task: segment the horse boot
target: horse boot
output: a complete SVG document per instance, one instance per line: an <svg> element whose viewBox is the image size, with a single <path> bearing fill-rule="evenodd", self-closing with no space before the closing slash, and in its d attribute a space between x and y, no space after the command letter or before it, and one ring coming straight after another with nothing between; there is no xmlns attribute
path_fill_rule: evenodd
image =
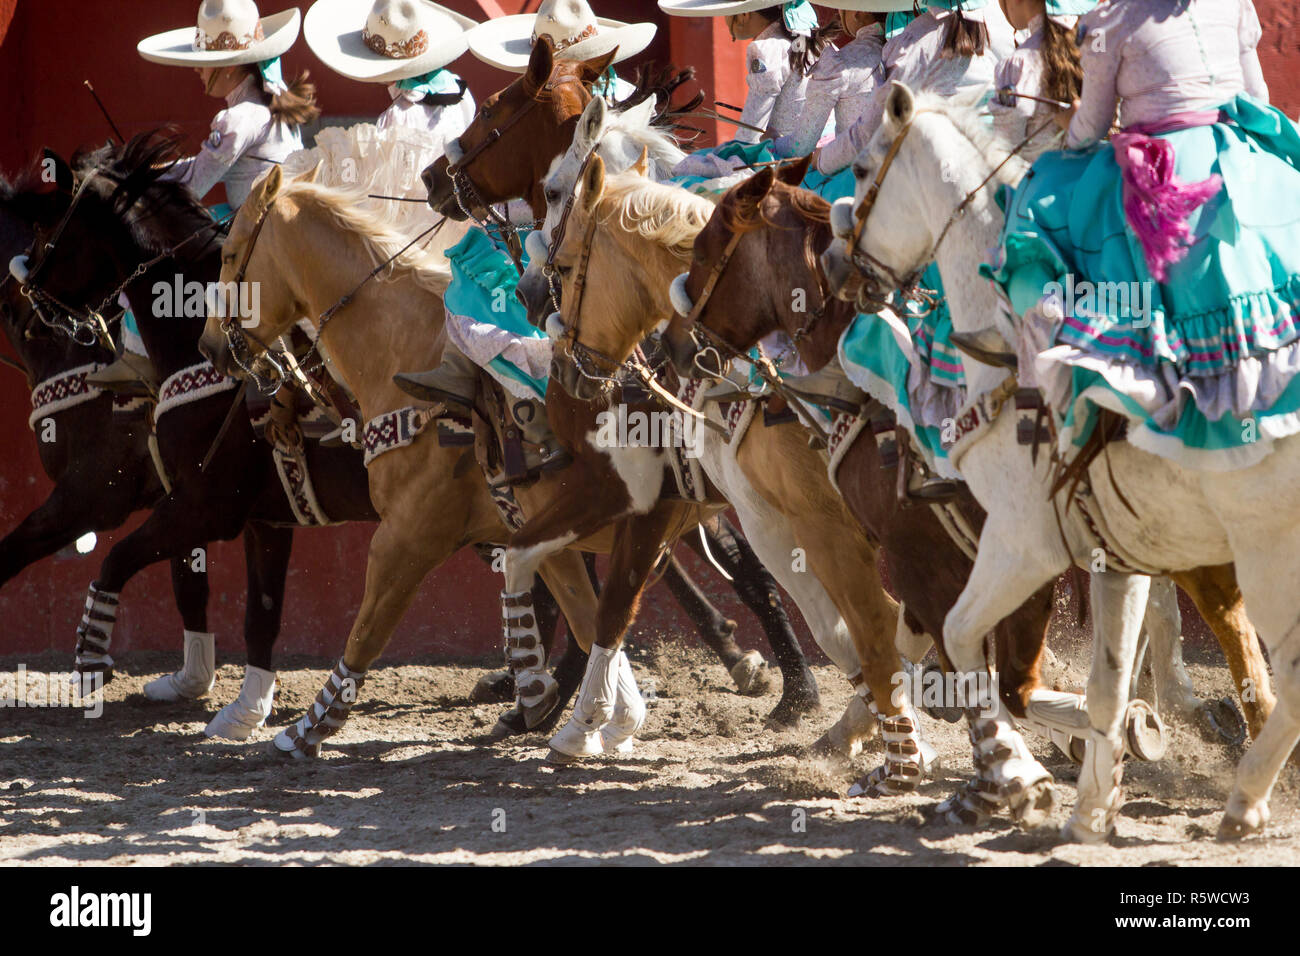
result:
<svg viewBox="0 0 1300 956"><path fill-rule="evenodd" d="M424 401L448 403L472 412L477 399L479 366L449 340L445 342L441 364L435 368L424 372L400 373L393 376L394 383L404 392Z"/></svg>
<svg viewBox="0 0 1300 956"><path fill-rule="evenodd" d="M529 482L542 474L557 472L572 463L572 456L560 444L550 427L544 402L530 399L514 399L509 401L507 419L504 423L503 444L504 474L493 483L493 488Z"/></svg>
<svg viewBox="0 0 1300 956"><path fill-rule="evenodd" d="M630 662L625 652L621 649L618 653L618 666L613 714L609 722L602 727L600 732L605 752L626 753L632 751L633 739L645 722L646 706L637 686Z"/></svg>
<svg viewBox="0 0 1300 956"><path fill-rule="evenodd" d="M504 640L507 666L515 680L516 709L522 718L524 727L530 730L542 723L558 703L558 683L545 669L545 650L535 612L532 590L517 593L501 592Z"/></svg>
<svg viewBox="0 0 1300 956"><path fill-rule="evenodd" d="M854 414L859 412L868 399L867 394L850 380L836 356L819 371L803 376L792 376L784 380L784 386L799 398L810 403Z"/></svg>
<svg viewBox="0 0 1300 956"><path fill-rule="evenodd" d="M108 652L115 623L120 594L99 589L93 581L89 587L83 616L77 630L73 683L81 683L83 697L94 689L93 675L100 674L100 686L112 680L114 660Z"/></svg>
<svg viewBox="0 0 1300 956"><path fill-rule="evenodd" d="M547 759L552 763L569 764L582 757L595 755L604 752L606 742L601 729L614 718L618 695L619 673L619 651L593 644L590 653L586 671L569 721L550 739L551 752Z"/></svg>
<svg viewBox="0 0 1300 956"><path fill-rule="evenodd" d="M340 658L309 710L295 723L281 731L273 740L269 751L276 756L298 759L319 757L321 743L341 729L348 718L365 679L365 671L353 671Z"/></svg>
<svg viewBox="0 0 1300 956"><path fill-rule="evenodd" d="M214 634L184 630L184 662L181 670L146 683L143 693L151 700L169 702L198 699L206 695L215 684L215 657Z"/></svg>
<svg viewBox="0 0 1300 956"><path fill-rule="evenodd" d="M224 706L205 728L204 733L206 737L239 740L247 740L254 731L263 725L271 713L276 683L276 673L248 664L240 693L236 700Z"/></svg>

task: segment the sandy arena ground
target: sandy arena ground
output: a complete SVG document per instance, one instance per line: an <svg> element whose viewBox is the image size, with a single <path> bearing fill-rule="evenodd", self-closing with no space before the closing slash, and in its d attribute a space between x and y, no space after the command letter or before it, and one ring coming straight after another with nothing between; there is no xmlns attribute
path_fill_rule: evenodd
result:
<svg viewBox="0 0 1300 956"><path fill-rule="evenodd" d="M1040 738L1028 739L1058 779L1059 806L1049 827L1026 833L1004 820L976 832L932 821L932 808L970 774L970 752L963 728L923 717L925 732L943 756L943 768L912 797L887 800L848 799L843 795L854 778L879 763L878 743L849 771L836 772L802 757L800 751L840 714L848 686L830 667L817 668L824 709L792 733L767 730L762 719L778 696L739 697L722 667L694 647L671 642L633 649L638 680L656 695L635 753L558 771L545 764L545 739L539 736L492 746L479 741L502 707L468 703L468 694L483 669L422 664L379 668L370 675L350 722L315 763L285 763L264 753L273 731L264 728L248 745L209 741L201 733L210 713L237 694L243 665L224 658L210 700L193 704L152 704L141 695L142 684L179 663L177 654L132 654L122 661L102 718L87 721L79 710L0 710L0 862L9 864L320 863L812 863L963 865L1283 865L1300 863L1300 772L1289 766L1276 789L1269 835L1240 844L1220 844L1213 839L1238 755L1187 726L1173 726L1169 756L1159 764L1129 763L1126 804L1114 845L1093 848L1060 843L1056 832L1074 798L1075 769ZM296 719L311 702L332 661L286 660L272 725L277 729ZM1215 652L1188 660L1202 694L1226 695L1230 681ZM27 668L65 669L65 656L26 659ZM1070 685L1083 671L1061 663L1050 676ZM0 658L0 671L12 671L18 661Z"/></svg>

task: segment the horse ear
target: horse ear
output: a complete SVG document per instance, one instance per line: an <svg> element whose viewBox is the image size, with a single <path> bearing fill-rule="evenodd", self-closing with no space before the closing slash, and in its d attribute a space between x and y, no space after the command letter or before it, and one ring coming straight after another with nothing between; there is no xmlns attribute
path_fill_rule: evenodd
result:
<svg viewBox="0 0 1300 956"><path fill-rule="evenodd" d="M595 144L599 139L606 123L607 113L607 107L603 97L594 97L585 108L580 122L580 126L585 142Z"/></svg>
<svg viewBox="0 0 1300 956"><path fill-rule="evenodd" d="M648 148L643 146L640 156L633 166L633 170L637 175L648 178L649 176L649 169Z"/></svg>
<svg viewBox="0 0 1300 956"><path fill-rule="evenodd" d="M775 171L773 166L766 166L756 173L733 188L732 192L737 202L743 206L756 207L766 196L775 180Z"/></svg>
<svg viewBox="0 0 1300 956"><path fill-rule="evenodd" d="M617 47L602 56L589 60L584 61L584 66L588 69L592 71L593 81L603 76L613 63L619 47Z"/></svg>
<svg viewBox="0 0 1300 956"><path fill-rule="evenodd" d="M58 192L70 194L75 190L75 177L69 165L59 154L48 148L44 148L42 152L41 171L41 179L46 182L54 181Z"/></svg>
<svg viewBox="0 0 1300 956"><path fill-rule="evenodd" d="M657 104L654 96L648 96L641 102L623 112L624 120L623 124L625 128L630 126L641 127L649 127L652 122L653 114Z"/></svg>
<svg viewBox="0 0 1300 956"><path fill-rule="evenodd" d="M784 183L791 186L799 186L806 176L811 162L811 154L778 166L776 176Z"/></svg>
<svg viewBox="0 0 1300 956"><path fill-rule="evenodd" d="M525 84L528 89L535 90L540 88L548 81L554 66L553 50L549 38L541 36L534 44L525 74Z"/></svg>
<svg viewBox="0 0 1300 956"><path fill-rule="evenodd" d="M899 81L892 81L884 111L886 123L895 129L900 128L912 120L915 107L914 94L906 84Z"/></svg>
<svg viewBox="0 0 1300 956"><path fill-rule="evenodd" d="M278 193L283 183L283 174L280 165L274 165L266 175L259 180L255 182L245 203L260 211L266 208Z"/></svg>
<svg viewBox="0 0 1300 956"><path fill-rule="evenodd" d="M584 209L590 211L600 199L603 193L605 177L605 165L601 156L595 155L583 176L583 201Z"/></svg>
<svg viewBox="0 0 1300 956"><path fill-rule="evenodd" d="M314 184L319 182L324 161L320 160L313 166L292 180L296 183L301 183Z"/></svg>

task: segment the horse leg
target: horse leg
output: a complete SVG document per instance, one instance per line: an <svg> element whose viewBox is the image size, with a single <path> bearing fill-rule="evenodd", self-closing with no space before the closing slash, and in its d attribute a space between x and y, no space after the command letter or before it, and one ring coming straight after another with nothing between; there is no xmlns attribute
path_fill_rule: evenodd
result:
<svg viewBox="0 0 1300 956"><path fill-rule="evenodd" d="M762 671L765 663L757 652L747 654L740 649L734 638L737 622L724 617L680 564L674 553L669 553L663 577L664 584L695 625L704 643L717 655L736 683L738 693L760 695L770 689L770 682Z"/></svg>
<svg viewBox="0 0 1300 956"><path fill-rule="evenodd" d="M631 749L632 740L644 721L645 707L625 653L621 649L622 638L635 616L647 579L660 553L677 508L661 503L648 514L628 517L617 523L607 582L599 600L596 617L596 643L591 647L587 668L570 721L550 740L552 762L568 763L580 757L611 750L625 752Z"/></svg>
<svg viewBox="0 0 1300 956"><path fill-rule="evenodd" d="M1080 772L1076 805L1062 832L1066 837L1081 842L1101 842L1112 832L1123 800L1121 788L1126 735L1124 725L1132 669L1152 579L1146 576L1094 571L1091 580L1091 608L1094 622L1093 661L1087 689L1087 706L1092 729L1087 741L1084 762Z"/></svg>
<svg viewBox="0 0 1300 956"><path fill-rule="evenodd" d="M130 515L129 503L122 507L111 507L103 514L91 513L103 508L105 503L101 489L74 488L63 482L57 484L45 500L0 541L0 588L28 566L59 551L88 532L118 527Z"/></svg>
<svg viewBox="0 0 1300 956"><path fill-rule="evenodd" d="M1173 574L1174 579L1187 593L1218 640L1228 664L1252 739L1258 738L1276 703L1270 677L1255 628L1248 618L1233 566L1229 564ZM1221 720L1224 701L1206 703L1207 712L1216 724Z"/></svg>
<svg viewBox="0 0 1300 956"><path fill-rule="evenodd" d="M88 588L86 607L77 630L75 671L85 674L100 672L111 675L112 661L109 651L121 590L130 579L143 568L164 559L178 559L191 574L206 566L205 546L212 540L228 540L238 535L246 520L246 512L227 501L217 508L213 499L202 495L208 489L201 486L196 494L193 484L179 484L155 508L142 525L112 548L102 564L98 577ZM211 657L210 640L193 637L187 631L186 642L194 645L194 653Z"/></svg>
<svg viewBox="0 0 1300 956"><path fill-rule="evenodd" d="M988 676L985 649L985 635L1064 569L1064 556L1047 551L1046 546L1032 550L1024 547L1024 529L1015 517L1001 522L992 514L982 530L976 559L965 587L945 618L943 650L964 687L977 688ZM978 705L965 704L973 747L977 778L939 806L939 815L953 823L975 824L983 821L1001 806L1008 804L1014 818L1026 826L1039 825L1048 818L1054 799L1050 773L1035 759L1016 728L1000 695L990 695Z"/></svg>
<svg viewBox="0 0 1300 956"><path fill-rule="evenodd" d="M425 576L454 553L463 541L464 523L451 509L430 508L422 496L419 501L402 501L401 514L386 515L372 537L368 553L365 590L342 657L337 662L311 707L298 721L281 731L272 741L273 754L300 759L319 756L320 744L343 727L364 683L368 669L382 653Z"/></svg>
<svg viewBox="0 0 1300 956"><path fill-rule="evenodd" d="M749 543L724 517L719 516L714 527L712 522L702 525L713 555L731 576L736 592L759 620L782 675L782 698L767 719L779 724L795 724L801 715L815 711L821 706L817 685L786 612L776 581Z"/></svg>
<svg viewBox="0 0 1300 956"><path fill-rule="evenodd" d="M170 561L173 592L182 617L184 632L183 664L180 670L146 683L143 690L148 699L169 702L198 699L207 695L215 681L215 637L207 628L207 606L209 598L209 585L206 568L196 568L190 558L174 557Z"/></svg>
<svg viewBox="0 0 1300 956"><path fill-rule="evenodd" d="M245 741L271 714L276 683L271 652L281 628L285 587L293 540L293 529L276 527L260 522L250 522L243 531L247 580L246 610L244 628L247 658L244 680L237 698L219 711L205 729L206 736Z"/></svg>

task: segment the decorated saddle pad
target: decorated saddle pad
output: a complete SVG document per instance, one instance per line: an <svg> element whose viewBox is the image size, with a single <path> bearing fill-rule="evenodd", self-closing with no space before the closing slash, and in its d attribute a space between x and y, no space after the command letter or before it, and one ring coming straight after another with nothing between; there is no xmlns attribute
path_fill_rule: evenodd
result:
<svg viewBox="0 0 1300 956"><path fill-rule="evenodd" d="M1129 442L1197 470L1228 470L1254 464L1267 454L1273 440L1300 431L1300 146L1300 129L1280 112L1243 94L1221 108L1218 122L1155 134L1173 154L1173 172L1184 184L1218 183L1208 200L1187 214L1181 259L1168 266L1164 281L1156 281L1125 211L1123 177L1111 145L1102 144L1088 151L1046 152L1005 202L1007 218L998 252L982 271L999 286L1010 310L1021 321L1021 370L1032 375L1057 415L1060 450L1066 455L1089 438L1101 407L1127 416Z"/></svg>

